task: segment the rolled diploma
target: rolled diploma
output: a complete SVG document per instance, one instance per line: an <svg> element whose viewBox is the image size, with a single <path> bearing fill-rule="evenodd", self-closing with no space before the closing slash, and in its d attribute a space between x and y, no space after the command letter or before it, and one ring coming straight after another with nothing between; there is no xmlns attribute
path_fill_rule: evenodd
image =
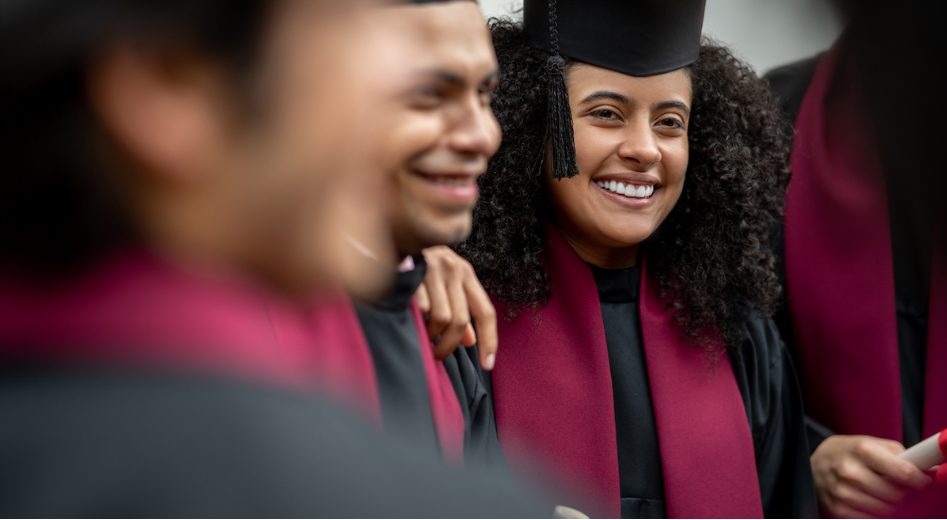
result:
<svg viewBox="0 0 947 520"><path fill-rule="evenodd" d="M910 462L920 469L925 471L945 461L944 455L941 451L939 445L939 438L940 434L938 433L918 443L901 453L898 457Z"/></svg>

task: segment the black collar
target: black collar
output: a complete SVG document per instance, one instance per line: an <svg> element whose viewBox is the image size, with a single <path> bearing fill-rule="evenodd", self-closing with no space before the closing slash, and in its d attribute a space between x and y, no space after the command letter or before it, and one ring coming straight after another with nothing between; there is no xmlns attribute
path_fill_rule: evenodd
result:
<svg viewBox="0 0 947 520"><path fill-rule="evenodd" d="M388 310L397 311L402 311L408 308L418 288L423 281L426 273L427 266L422 254L413 256L415 268L409 271L395 273L395 281L391 290L384 296L378 300L370 303L376 307Z"/></svg>
<svg viewBox="0 0 947 520"><path fill-rule="evenodd" d="M638 300L640 284L640 269L636 266L620 269L605 269L589 264L595 280L599 296L600 302L605 303L632 303Z"/></svg>

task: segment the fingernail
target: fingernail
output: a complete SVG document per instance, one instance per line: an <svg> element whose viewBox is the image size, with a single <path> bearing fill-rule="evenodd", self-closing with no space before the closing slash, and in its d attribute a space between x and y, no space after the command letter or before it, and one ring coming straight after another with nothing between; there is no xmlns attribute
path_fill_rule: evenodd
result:
<svg viewBox="0 0 947 520"><path fill-rule="evenodd" d="M495 364L496 354L490 354L485 358L484 368L489 371L494 369Z"/></svg>

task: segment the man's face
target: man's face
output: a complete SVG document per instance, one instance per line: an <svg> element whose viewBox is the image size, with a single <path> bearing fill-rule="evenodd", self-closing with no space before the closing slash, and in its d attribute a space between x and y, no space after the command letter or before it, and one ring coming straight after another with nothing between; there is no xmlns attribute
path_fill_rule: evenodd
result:
<svg viewBox="0 0 947 520"><path fill-rule="evenodd" d="M382 102L388 100L412 57L400 31L389 31L384 24L366 25L365 10L346 3L288 0L277 14L264 50L259 89L261 109L259 124L237 156L235 169L243 171L245 210L241 223L253 240L251 258L302 293L315 282L340 282L356 293L377 290L385 281L384 271L358 251L360 246L376 252L383 264L393 260L393 247L385 223L388 214L385 179L370 146L379 141L383 128L370 118L384 109Z"/></svg>
<svg viewBox="0 0 947 520"><path fill-rule="evenodd" d="M478 6L472 2L449 2L441 4L382 8L373 10L374 26L385 24L409 37L411 61L405 70L409 75L400 86L391 107L379 118L386 130L380 140L381 159L388 171L387 183L383 189L390 209L390 228L399 254L411 254L431 245L456 243L466 238L470 231L473 210L479 195L476 179L485 172L489 159L499 148L500 130L490 106L491 96L497 82L497 62L488 31Z"/></svg>

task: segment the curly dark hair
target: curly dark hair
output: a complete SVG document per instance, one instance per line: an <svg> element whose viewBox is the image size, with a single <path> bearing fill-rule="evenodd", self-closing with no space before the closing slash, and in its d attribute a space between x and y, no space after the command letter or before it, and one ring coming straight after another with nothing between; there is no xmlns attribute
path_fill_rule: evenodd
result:
<svg viewBox="0 0 947 520"><path fill-rule="evenodd" d="M724 47L704 39L697 62L690 67L694 95L689 135L690 160L681 199L655 234L643 246L649 259L649 271L684 331L703 345L710 345L708 330L721 335L729 348L736 348L744 340L743 321L753 316L772 313L781 293L771 242L781 216L788 177L789 129L763 81ZM549 276L544 269L545 227L551 216L551 205L545 184L544 165L546 145L546 92L544 76L547 52L528 46L521 24L508 19L491 19L489 23L502 74L493 104L505 138L481 183L481 200L475 212L473 233L457 250L472 263L488 291L516 313L546 303L550 296Z"/></svg>

